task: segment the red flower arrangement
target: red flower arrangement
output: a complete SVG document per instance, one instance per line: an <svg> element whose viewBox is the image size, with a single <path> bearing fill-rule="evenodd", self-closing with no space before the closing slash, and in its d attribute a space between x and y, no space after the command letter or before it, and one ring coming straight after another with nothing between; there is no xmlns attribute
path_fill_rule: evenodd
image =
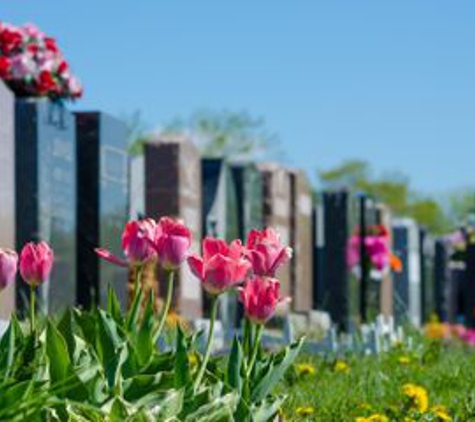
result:
<svg viewBox="0 0 475 422"><path fill-rule="evenodd" d="M48 97L55 100L64 99L76 99L82 96L83 90L81 85L74 75L70 73L69 66L65 59L54 38L49 37L32 24L27 24L22 27L16 27L10 24L0 22L0 77L19 97Z"/></svg>

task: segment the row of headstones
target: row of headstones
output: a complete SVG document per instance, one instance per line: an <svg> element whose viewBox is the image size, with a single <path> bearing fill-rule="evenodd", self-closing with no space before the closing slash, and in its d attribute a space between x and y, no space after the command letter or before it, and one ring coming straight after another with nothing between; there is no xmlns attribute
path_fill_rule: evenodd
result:
<svg viewBox="0 0 475 422"><path fill-rule="evenodd" d="M308 312L314 309L326 309L339 328L351 330L353 324L369 320L370 314L403 317L407 313L416 325L424 318L426 298L432 295L426 263L431 261L424 232L411 220L390 221L388 210L363 195L354 195L348 192L325 192L317 205L313 204L311 189L303 171L285 169L279 165L230 163L219 159L202 159L192 142L182 139L158 139L147 142L142 155L132 159L130 170L126 146L126 129L123 123L103 113L71 113L60 105L46 100L16 100L4 85L0 85L0 161L4 170L0 183L0 245L20 249L28 240L45 239L51 243L56 252L55 269L49 284L42 287L41 301L46 309L53 311L75 302L83 305L104 302L107 286L112 283L124 305L127 300L127 274L119 268L98 261L93 248L102 245L120 254L120 232L128 217L173 215L184 219L194 234L193 250L198 253L202 236L211 235L227 239L243 238L251 228L274 227L281 233L283 242L295 248L294 260L279 273L284 294L292 297L291 311ZM377 223L392 225L394 246L403 263L403 273L378 279L355 277L346 263L348 240L355 228ZM199 318L208 307L198 283L184 266L179 278L175 307L188 319ZM28 293L18 282L18 292L11 290L0 294L0 316L7 316L15 306L22 307ZM240 311L235 296L229 295L222 298L221 319L227 327L237 322ZM165 295L160 275L154 288L158 297Z"/></svg>
<svg viewBox="0 0 475 422"><path fill-rule="evenodd" d="M126 128L124 123L104 113L92 112L71 113L63 105L44 99L17 99L0 81L0 142L0 160L4 170L0 183L0 246L19 249L28 241L42 239L49 242L55 251L55 265L50 281L40 288L39 300L45 311L53 312L74 303L86 306L96 303L104 303L108 284L114 287L124 305L127 301L127 274L124 270L99 261L93 249L100 244L120 255L120 234L127 218L174 216L182 218L191 229L194 237L193 250L199 252L201 239L207 234L227 239L242 238L252 228L274 227L281 233L283 242L292 246L296 252L296 258L280 274L284 294L293 296L292 308L300 312L312 309L312 202L310 185L302 171L285 169L276 165L230 164L222 160L202 159L194 145L189 140L173 139L152 140L146 144L142 155L130 161L127 152ZM184 266L179 278L175 306L186 318L200 317L207 306L199 284ZM0 317L7 317L13 309L26 307L29 291L19 282L0 295ZM222 319L235 320L234 312L239 312L235 298L227 297L228 306L222 306ZM159 275L155 293L163 297L165 292Z"/></svg>
<svg viewBox="0 0 475 422"><path fill-rule="evenodd" d="M410 218L392 218L389 210L385 206L374 201L364 194L353 194L347 191L325 192L321 195L320 205L316 208L315 291L316 308L328 311L336 326L350 332L355 325L372 321L379 313L387 317L394 316L399 323L408 321L419 327L436 309L439 298L438 285L435 281L434 269L436 261L434 238L423 228ZM359 268L348 268L346 250L350 236L355 232L364 233L367 228L376 224L383 224L390 229L392 250L402 262L402 270L398 272L387 271L382 273L364 269L365 260L360 260Z"/></svg>
<svg viewBox="0 0 475 422"><path fill-rule="evenodd" d="M27 241L45 240L51 244L55 253L54 269L50 280L39 288L39 301L44 310L52 312L74 303L87 304L100 302L106 292L101 287L111 283L116 289L122 301L126 300L127 273L122 269L108 265L101 265L95 256L94 248L102 243L116 253L120 253L120 233L127 219L128 209L128 176L127 131L124 123L104 113L98 112L83 112L71 113L62 104L45 99L28 99L16 98L0 81L0 164L2 171L0 182L0 246L19 250ZM15 286L9 286L0 296L0 317L7 318L14 309L25 309L29 291L19 279Z"/></svg>

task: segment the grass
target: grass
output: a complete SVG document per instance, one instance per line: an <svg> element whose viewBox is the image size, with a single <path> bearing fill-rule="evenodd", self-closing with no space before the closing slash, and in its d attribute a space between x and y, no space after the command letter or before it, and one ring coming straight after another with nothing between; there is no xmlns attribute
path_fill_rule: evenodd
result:
<svg viewBox="0 0 475 422"><path fill-rule="evenodd" d="M408 350L401 346L378 356L350 356L327 359L311 356L302 356L281 386L281 392L289 395L282 411L285 422L298 420L334 422L356 421L359 416L361 422L412 421L475 421L475 350L458 344L447 344L437 341L418 338L413 349ZM402 386L409 383L423 387L428 397L428 409L423 412L415 411L416 403L401 391ZM433 406L444 406L447 412L438 411ZM369 419L370 415L380 415L385 417ZM349 366L345 371L345 365L337 362L344 362Z"/></svg>

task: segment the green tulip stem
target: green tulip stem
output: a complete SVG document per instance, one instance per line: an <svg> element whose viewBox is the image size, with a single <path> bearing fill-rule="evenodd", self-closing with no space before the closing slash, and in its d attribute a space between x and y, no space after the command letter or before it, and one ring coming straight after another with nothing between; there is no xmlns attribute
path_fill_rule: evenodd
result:
<svg viewBox="0 0 475 422"><path fill-rule="evenodd" d="M194 389L196 393L200 385L202 379L206 370L207 365L210 357L212 341L213 341L215 320L216 320L218 307L218 296L212 296L211 301L211 315L209 331L206 346L205 353L200 370L198 374L194 384Z"/></svg>
<svg viewBox="0 0 475 422"><path fill-rule="evenodd" d="M252 353L248 368L247 376L249 377L251 374L256 360L260 345L263 331L263 324L259 324L257 327L257 330Z"/></svg>
<svg viewBox="0 0 475 422"><path fill-rule="evenodd" d="M171 305L173 297L174 281L174 271L170 270L168 273L168 277L167 294L165 304L158 327L156 333L155 337L158 339L164 327Z"/></svg>
<svg viewBox="0 0 475 422"><path fill-rule="evenodd" d="M33 334L35 330L35 297L36 293L34 284L30 284L30 323L31 333Z"/></svg>

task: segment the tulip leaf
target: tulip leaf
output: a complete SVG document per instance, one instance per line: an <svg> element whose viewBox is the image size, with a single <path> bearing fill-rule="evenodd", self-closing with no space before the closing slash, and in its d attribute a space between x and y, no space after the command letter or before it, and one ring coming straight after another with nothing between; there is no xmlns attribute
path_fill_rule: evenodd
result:
<svg viewBox="0 0 475 422"><path fill-rule="evenodd" d="M136 326L138 320L140 307L142 302L143 292L140 287L135 293L134 299L130 309L126 316L126 331L131 332Z"/></svg>
<svg viewBox="0 0 475 422"><path fill-rule="evenodd" d="M58 382L66 379L71 372L71 363L66 342L60 333L48 319L46 331L46 350L49 361L49 368L52 382Z"/></svg>
<svg viewBox="0 0 475 422"><path fill-rule="evenodd" d="M16 330L13 321L12 321L0 341L0 370L4 377L5 382L9 376L13 368L13 364L15 356Z"/></svg>
<svg viewBox="0 0 475 422"><path fill-rule="evenodd" d="M251 398L253 402L258 402L265 399L271 392L279 381L284 375L287 370L293 363L297 357L304 341L304 337L298 341L290 345L273 357L267 366L263 369L265 372L260 378L257 383L252 387Z"/></svg>
<svg viewBox="0 0 475 422"><path fill-rule="evenodd" d="M122 325L123 323L123 317L121 307L116 293L113 287L110 284L108 288L107 305L107 309L110 314L117 324Z"/></svg>
<svg viewBox="0 0 475 422"><path fill-rule="evenodd" d="M176 349L174 366L175 382L175 388L181 388L191 384L191 377L189 361L188 356L188 350L186 337L182 329L178 323L177 330Z"/></svg>
<svg viewBox="0 0 475 422"><path fill-rule="evenodd" d="M152 292L151 292L145 308L136 338L136 350L139 363L142 366L147 364L150 360L154 349L154 345L152 333L154 328L154 297Z"/></svg>
<svg viewBox="0 0 475 422"><path fill-rule="evenodd" d="M285 396L278 396L277 398L270 400L265 400L259 403L259 405L252 408L252 422L266 422L271 420L275 417L279 410L282 406L286 398Z"/></svg>
<svg viewBox="0 0 475 422"><path fill-rule="evenodd" d="M185 422L214 422L218 421L227 422L234 422L234 418L233 415L240 397L234 392L211 401L206 405L200 407L197 411L190 414L185 418Z"/></svg>
<svg viewBox="0 0 475 422"><path fill-rule="evenodd" d="M76 342L74 337L73 324L73 314L69 308L64 313L62 317L57 325L57 329L62 336L66 342L67 348L69 355L71 361L73 362L76 349Z"/></svg>
<svg viewBox="0 0 475 422"><path fill-rule="evenodd" d="M235 389L241 394L242 384L241 370L242 368L243 354L241 345L237 336L235 336L233 342L231 350L229 357L227 369L227 382L229 386Z"/></svg>

